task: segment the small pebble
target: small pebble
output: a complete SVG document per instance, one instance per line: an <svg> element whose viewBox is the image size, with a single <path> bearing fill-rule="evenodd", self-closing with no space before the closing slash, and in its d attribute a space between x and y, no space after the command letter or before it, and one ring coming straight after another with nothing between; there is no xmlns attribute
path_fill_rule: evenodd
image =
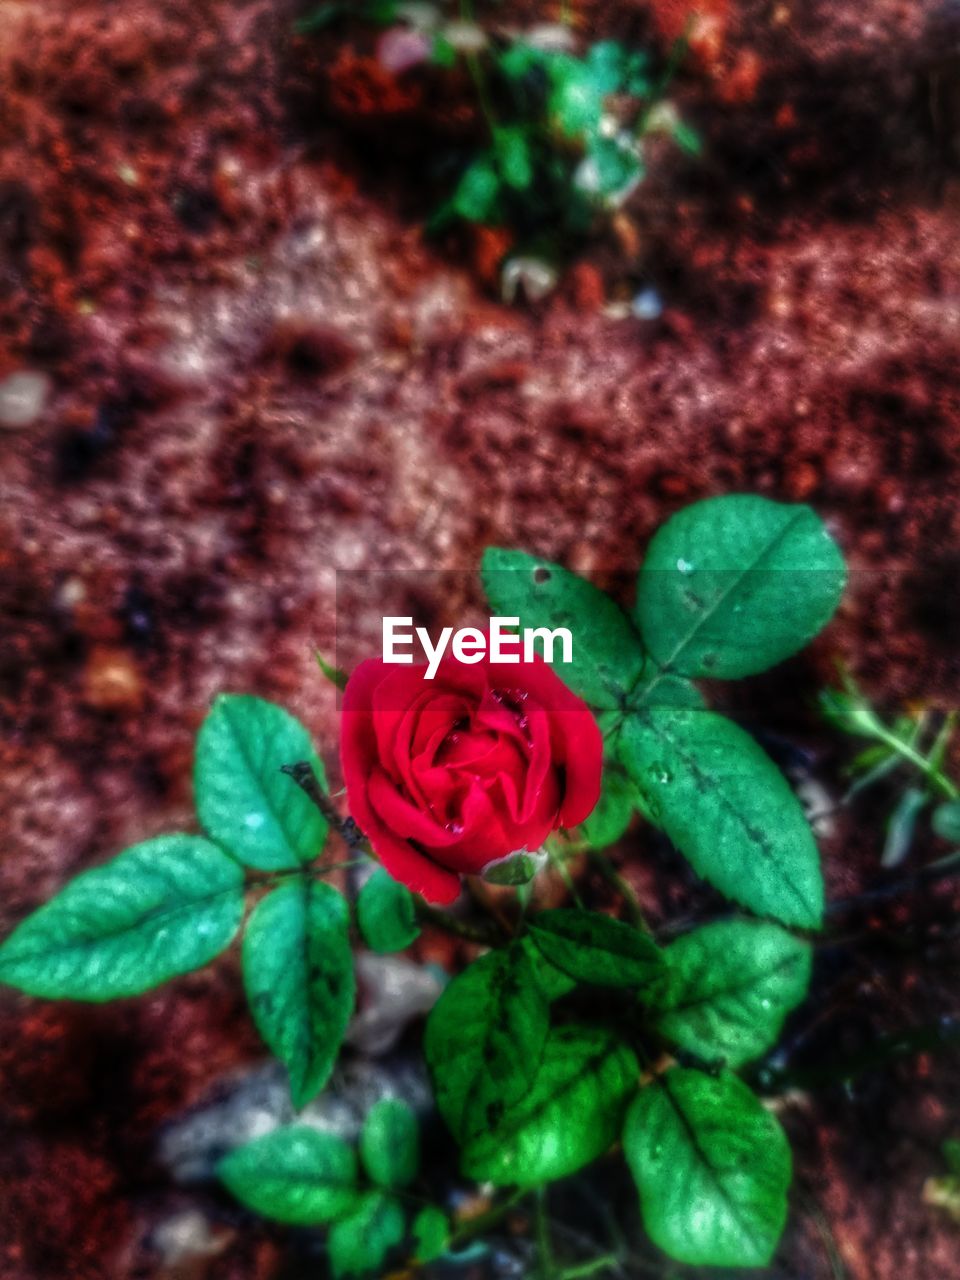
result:
<svg viewBox="0 0 960 1280"><path fill-rule="evenodd" d="M635 295L631 305L631 310L634 317L644 320L654 320L661 317L664 307L663 300L656 289L651 286L643 289Z"/></svg>
<svg viewBox="0 0 960 1280"><path fill-rule="evenodd" d="M10 430L18 430L31 426L42 414L50 393L51 385L49 377L42 372L23 370L12 374L0 383L0 427Z"/></svg>

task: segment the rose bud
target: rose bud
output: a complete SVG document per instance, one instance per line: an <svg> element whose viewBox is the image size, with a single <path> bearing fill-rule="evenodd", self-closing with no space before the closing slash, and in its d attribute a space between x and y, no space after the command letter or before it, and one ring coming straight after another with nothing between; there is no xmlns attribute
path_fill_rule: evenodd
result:
<svg viewBox="0 0 960 1280"><path fill-rule="evenodd" d="M596 806L600 790L602 738L591 712L542 660L492 664L487 658L467 665L451 657L441 661L434 680L425 679L426 665L398 665L371 658L352 672L342 699L341 759L350 812L390 875L433 903L449 903L458 895L461 875L479 874L488 864L519 851L537 851L551 831L581 823Z"/></svg>

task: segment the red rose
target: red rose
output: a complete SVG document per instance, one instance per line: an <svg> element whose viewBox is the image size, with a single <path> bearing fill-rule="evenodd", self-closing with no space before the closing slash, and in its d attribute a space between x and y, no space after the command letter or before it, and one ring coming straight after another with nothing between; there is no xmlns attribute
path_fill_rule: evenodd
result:
<svg viewBox="0 0 960 1280"><path fill-rule="evenodd" d="M426 666L386 664L375 658L355 668L344 691L341 737L341 760L351 814L390 874L433 903L448 903L458 895L460 875L478 873L489 863L521 850L536 851L551 831L583 821L595 807L600 789L602 739L592 714L543 661L492 665L487 658L470 666L448 657L441 662L434 679L425 680Z"/></svg>

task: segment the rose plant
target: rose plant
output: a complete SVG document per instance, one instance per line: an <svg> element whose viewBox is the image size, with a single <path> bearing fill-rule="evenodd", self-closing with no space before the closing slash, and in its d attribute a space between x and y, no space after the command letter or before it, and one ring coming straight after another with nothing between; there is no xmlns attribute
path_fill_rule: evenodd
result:
<svg viewBox="0 0 960 1280"><path fill-rule="evenodd" d="M283 709L256 697L218 697L198 734L195 770L197 813L204 832L151 838L77 877L18 926L0 948L0 981L35 996L102 1001L138 994L210 961L242 932L241 966L252 1015L266 1043L287 1068L294 1107L302 1110L328 1082L354 1007L353 943L388 953L411 945L426 922L476 942L479 956L449 983L427 1020L423 1044L438 1110L457 1145L464 1176L524 1194L571 1175L621 1142L648 1234L672 1258L699 1265L758 1266L769 1262L784 1226L792 1162L777 1119L736 1073L770 1049L810 982L810 936L823 922L823 888L816 845L795 794L768 756L745 730L707 707L695 680L750 676L794 654L826 624L840 600L846 573L839 550L811 509L736 494L694 504L670 519L650 542L630 614L586 580L524 552L489 549L482 579L494 611L530 627L569 627L575 638L569 663L465 664L446 659L433 682L419 668L367 661L354 670L343 695L341 757L349 817L328 793L325 770L306 729ZM421 1167L416 1117L401 1104L381 1104L366 1118L358 1154L340 1139L296 1123L228 1153L220 1169L229 1191L258 1213L299 1226L329 1224L328 1255L335 1274L378 1273L394 1258L428 1260L455 1248L465 1234L431 1198L429 1170ZM635 810L665 834L699 874L741 909L663 944L628 894L624 919L582 907L565 860L585 844L597 855L624 832ZM487 917L446 912L465 876L518 884L512 907ZM546 858L568 876L574 905L538 910L532 878ZM327 878L373 859L383 864L346 895ZM323 847L331 824L347 849L347 860L327 859Z"/></svg>

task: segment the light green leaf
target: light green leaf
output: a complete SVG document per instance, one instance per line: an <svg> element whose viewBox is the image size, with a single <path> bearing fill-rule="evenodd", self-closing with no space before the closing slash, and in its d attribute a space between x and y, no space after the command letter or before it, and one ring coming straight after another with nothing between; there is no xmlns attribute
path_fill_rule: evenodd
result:
<svg viewBox="0 0 960 1280"><path fill-rule="evenodd" d="M553 668L569 687L596 707L616 707L643 672L644 654L638 633L613 600L584 579L551 562L517 551L489 547L482 558L481 579L492 608L502 617L519 617L521 628L567 628L573 636L572 663L561 662L561 646L556 644Z"/></svg>
<svg viewBox="0 0 960 1280"><path fill-rule="evenodd" d="M644 1226L653 1241L674 1259L688 1264L733 1267L764 1266L770 1262L787 1217L786 1193L791 1179L791 1159L788 1141L776 1120L741 1081L727 1072L717 1077L675 1067L639 1094L630 1110L624 1132L624 1153L640 1193Z"/></svg>
<svg viewBox="0 0 960 1280"><path fill-rule="evenodd" d="M325 1223L350 1211L358 1200L356 1158L352 1148L336 1136L302 1126L290 1126L265 1135L232 1151L219 1164L218 1175L233 1195L245 1205L267 1218L293 1225L306 1226Z"/></svg>
<svg viewBox="0 0 960 1280"><path fill-rule="evenodd" d="M751 921L731 921L702 926L665 948L667 977L662 991L651 1001L657 1027L668 1040L705 1059L723 1058L728 1066L736 1067L758 1056L775 1043L787 1014L804 999L809 983L811 962L809 945L770 923Z"/></svg>
<svg viewBox="0 0 960 1280"><path fill-rule="evenodd" d="M333 1225L328 1236L328 1250L333 1276L337 1278L346 1276L383 1275L383 1267L389 1253L401 1243L405 1234L405 1217L401 1206L392 1198L379 1191L368 1191L360 1196L353 1211Z"/></svg>
<svg viewBox="0 0 960 1280"><path fill-rule="evenodd" d="M416 1116L410 1106L401 1099L382 1098L372 1106L366 1117L360 1139L360 1153L363 1166L372 1181L387 1189L398 1189L408 1186L417 1174L420 1159L419 1126Z"/></svg>
<svg viewBox="0 0 960 1280"><path fill-rule="evenodd" d="M209 962L230 943L240 924L244 906L242 869L227 854L201 837L169 834L135 845L107 863L80 874L18 926L0 947L0 982L36 996L101 1002L139 994Z"/></svg>
<svg viewBox="0 0 960 1280"><path fill-rule="evenodd" d="M563 908L538 913L529 920L529 933L549 962L581 983L643 991L662 974L664 966L662 954L651 938L629 925L599 913L573 908Z"/></svg>
<svg viewBox="0 0 960 1280"><path fill-rule="evenodd" d="M293 1103L298 1110L317 1095L326 1083L337 1056L354 1004L355 984L348 930L349 912L342 894L324 882L295 880L279 886L260 901L249 919L243 942L243 967L244 983L253 1018L267 1045L288 1069Z"/></svg>
<svg viewBox="0 0 960 1280"><path fill-rule="evenodd" d="M282 765L309 761L322 788L327 790L324 770L305 727L279 706L255 697L243 695L223 695L217 698L199 731L195 763L195 787L198 816L208 833L246 865L261 870L289 869L316 858L323 845L328 826L321 813L291 778L280 772Z"/></svg>
<svg viewBox="0 0 960 1280"><path fill-rule="evenodd" d="M447 1216L437 1207L428 1205L419 1212L413 1222L412 1229L416 1259L421 1262L430 1262L441 1256L447 1249L449 1241L449 1227Z"/></svg>
<svg viewBox="0 0 960 1280"><path fill-rule="evenodd" d="M628 1097L635 1088L638 1068L633 1052L605 1030L567 1026L551 1030L535 1077L526 1093L512 1104L504 1104L490 1114L490 1126L467 1143L463 1152L463 1171L466 1176L498 1185L535 1185L569 1175L602 1154L617 1139Z"/></svg>
<svg viewBox="0 0 960 1280"><path fill-rule="evenodd" d="M548 1030L548 1003L527 950L521 945L487 954L472 964L447 987L428 1018L423 1048L433 1077L438 1108L452 1132L464 1143L474 1132L488 1128L491 1115L524 1096L537 1070Z"/></svg>
<svg viewBox="0 0 960 1280"><path fill-rule="evenodd" d="M356 905L358 925L365 942L375 952L385 954L402 950L412 944L421 932L416 920L413 896L405 886L394 879L383 867L376 869L363 885L358 895Z"/></svg>
<svg viewBox="0 0 960 1280"><path fill-rule="evenodd" d="M654 706L631 715L622 725L619 752L637 783L648 812L700 874L722 892L758 915L770 916L790 925L814 928L820 926L823 909L823 886L816 845L797 798L774 764L750 736L726 718L710 712L678 707Z"/></svg>
<svg viewBox="0 0 960 1280"><path fill-rule="evenodd" d="M647 647L664 669L687 676L734 678L761 672L801 649L831 618L839 602L846 577L842 554L810 507L783 505L755 495L728 495L693 504L674 515L653 537L639 578L635 617Z"/></svg>

